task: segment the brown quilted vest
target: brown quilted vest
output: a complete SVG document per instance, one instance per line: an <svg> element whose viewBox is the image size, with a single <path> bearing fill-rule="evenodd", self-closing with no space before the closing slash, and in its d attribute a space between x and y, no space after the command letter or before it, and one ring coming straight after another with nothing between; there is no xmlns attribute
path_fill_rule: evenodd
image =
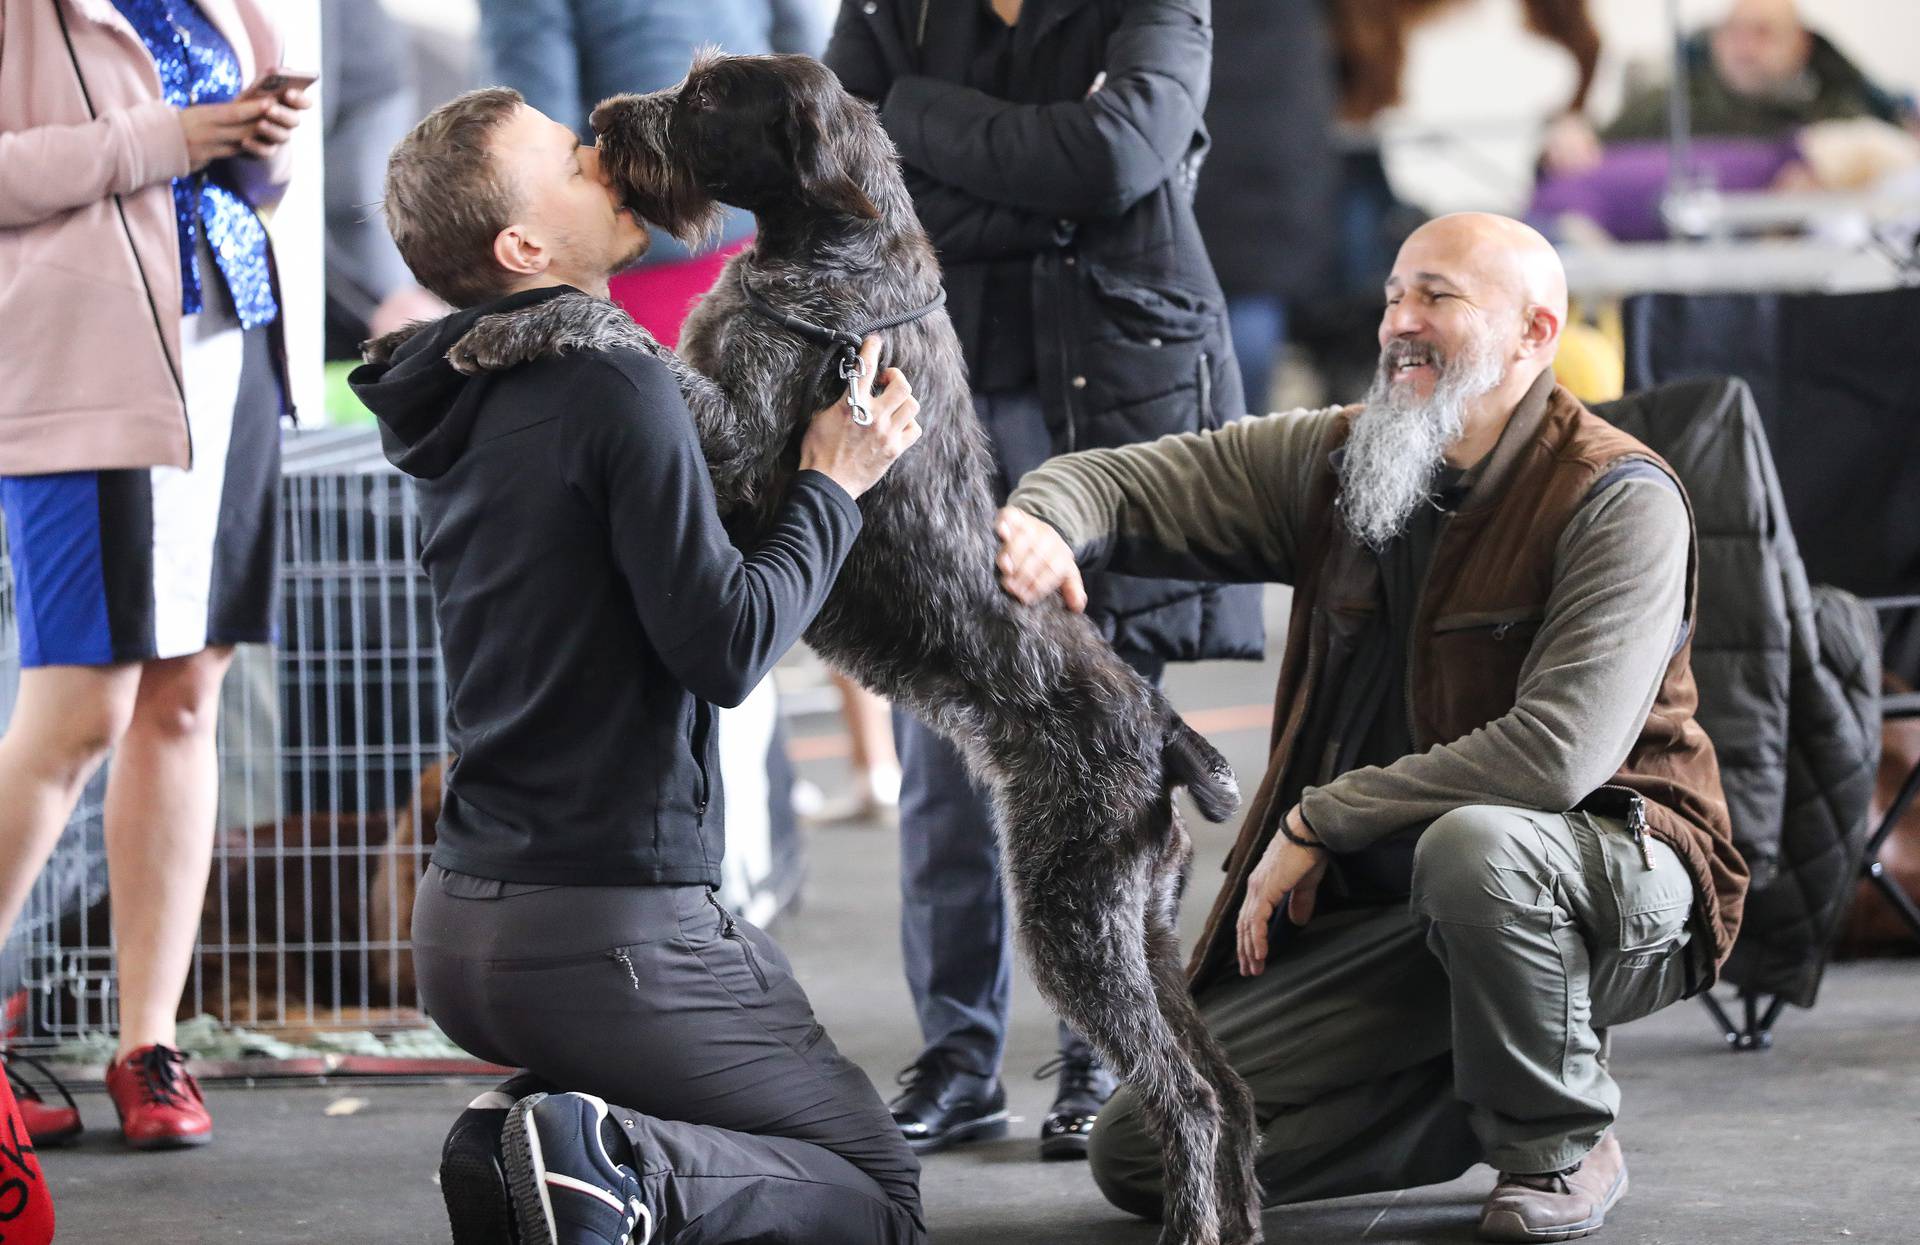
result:
<svg viewBox="0 0 1920 1245"><path fill-rule="evenodd" d="M1567 390L1551 383L1550 373L1521 404L1458 511L1443 521L1410 630L1410 709L1416 751L1459 738L1511 711L1516 702L1520 669L1546 610L1556 541L1584 498L1609 468L1627 459L1646 459L1673 477L1672 469L1644 445L1585 410ZM1648 832L1678 853L1695 883L1695 935L1709 940L1716 974L1737 936L1748 874L1735 850L1713 746L1693 717L1698 697L1690 666L1698 561L1690 526L1685 640L1670 660L1644 729L1610 785L1643 796ZM1227 862L1228 881L1216 901L1190 967L1196 979L1231 963L1232 931L1251 871L1285 811L1275 803L1326 650L1328 615L1381 608L1377 562L1350 539L1340 538L1334 502L1339 483L1330 463L1321 464L1310 511L1317 517L1300 552L1289 627L1276 694L1270 763ZM1343 442L1356 408L1347 410L1327 448Z"/></svg>

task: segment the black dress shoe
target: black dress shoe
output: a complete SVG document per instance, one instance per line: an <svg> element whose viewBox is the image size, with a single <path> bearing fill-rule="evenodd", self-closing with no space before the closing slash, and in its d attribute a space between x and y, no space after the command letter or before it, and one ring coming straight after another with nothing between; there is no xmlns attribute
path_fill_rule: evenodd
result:
<svg viewBox="0 0 1920 1245"><path fill-rule="evenodd" d="M519 1236L509 1192L502 1147L502 1132L509 1111L519 1098L551 1087L524 1071L474 1099L454 1123L443 1144L440 1178L454 1245L519 1245Z"/></svg>
<svg viewBox="0 0 1920 1245"><path fill-rule="evenodd" d="M997 1077L976 1075L957 1066L952 1057L937 1051L925 1054L896 1078L906 1089L889 1104L893 1118L913 1152L925 1154L937 1151L959 1142L996 1138L1006 1135L1009 1117L1004 1088Z"/></svg>
<svg viewBox="0 0 1920 1245"><path fill-rule="evenodd" d="M1035 1072L1036 1079L1044 1080L1057 1073L1059 1079L1056 1098L1040 1130L1040 1154L1043 1159L1085 1159L1088 1153L1089 1137L1099 1113L1118 1085L1114 1077L1093 1052L1073 1053L1064 1051Z"/></svg>

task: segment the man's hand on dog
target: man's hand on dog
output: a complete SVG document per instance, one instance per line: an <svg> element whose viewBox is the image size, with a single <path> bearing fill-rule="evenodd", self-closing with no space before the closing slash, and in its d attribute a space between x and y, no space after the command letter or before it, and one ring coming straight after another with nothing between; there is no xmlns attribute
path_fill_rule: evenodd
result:
<svg viewBox="0 0 1920 1245"><path fill-rule="evenodd" d="M879 481L896 459L917 441L922 433L916 419L919 405L903 372L890 367L874 381L882 340L877 336L868 336L860 347L860 373L853 382L873 421L865 426L856 423L847 397L816 413L802 444L799 468L825 473L856 499Z"/></svg>
<svg viewBox="0 0 1920 1245"><path fill-rule="evenodd" d="M997 516L995 529L1002 545L996 564L1005 590L1024 604L1031 604L1058 591L1070 612L1084 612L1088 596L1072 551L1055 527L1019 508L1004 507Z"/></svg>
<svg viewBox="0 0 1920 1245"><path fill-rule="evenodd" d="M1264 971L1268 949L1268 928L1274 912L1283 899L1287 902L1289 919L1294 925L1303 926L1312 918L1318 887L1326 869L1328 852L1323 848L1302 846L1276 833L1249 877L1246 895L1237 920L1236 937L1239 967L1242 976L1258 976ZM1297 805L1286 813L1287 828L1298 838L1313 839Z"/></svg>

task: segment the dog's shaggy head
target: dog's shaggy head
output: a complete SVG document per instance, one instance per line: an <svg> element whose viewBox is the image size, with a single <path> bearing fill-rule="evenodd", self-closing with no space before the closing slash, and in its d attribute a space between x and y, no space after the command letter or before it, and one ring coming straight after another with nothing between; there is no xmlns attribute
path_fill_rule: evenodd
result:
<svg viewBox="0 0 1920 1245"><path fill-rule="evenodd" d="M689 245L708 238L718 223L718 203L732 204L763 216L783 213L828 214L875 221L880 215L857 173L883 163L891 148L871 108L846 93L833 73L818 61L801 55L728 56L702 51L679 86L645 95L620 95L602 102L591 114L602 168L609 173L627 205Z"/></svg>

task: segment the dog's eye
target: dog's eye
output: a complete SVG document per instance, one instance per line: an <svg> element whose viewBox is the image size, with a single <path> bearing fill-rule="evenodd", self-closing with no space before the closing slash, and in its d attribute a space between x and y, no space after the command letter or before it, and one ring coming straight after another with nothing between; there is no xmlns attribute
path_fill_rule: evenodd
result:
<svg viewBox="0 0 1920 1245"><path fill-rule="evenodd" d="M713 106L713 97L706 88L700 88L693 93L690 103L693 108L698 111L710 110Z"/></svg>

